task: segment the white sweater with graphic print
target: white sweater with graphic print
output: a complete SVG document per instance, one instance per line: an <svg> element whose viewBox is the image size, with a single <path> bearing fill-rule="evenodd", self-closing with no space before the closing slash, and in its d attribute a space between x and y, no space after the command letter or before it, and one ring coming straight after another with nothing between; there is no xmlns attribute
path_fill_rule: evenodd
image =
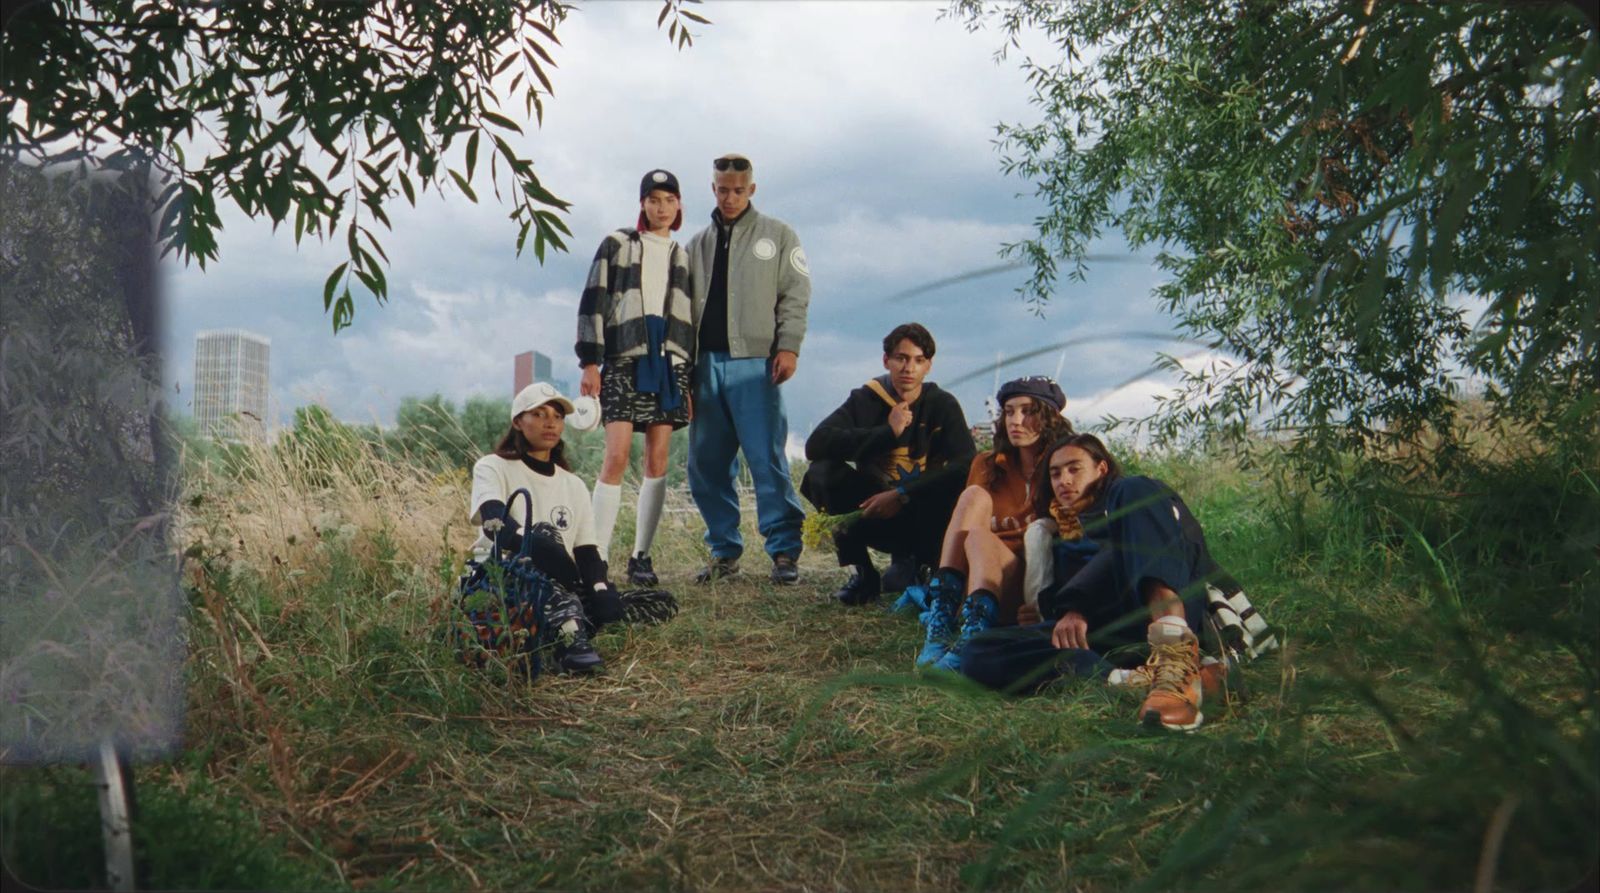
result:
<svg viewBox="0 0 1600 893"><path fill-rule="evenodd" d="M578 476L557 466L551 476L542 475L518 459L507 459L491 454L483 457L474 466L470 501L471 523L480 528L478 538L473 547L474 556L481 561L490 553L492 542L481 532L482 518L478 509L486 502L496 500L507 504L507 515L526 533L525 505L520 497L513 506L509 497L519 488L526 488L532 497L532 524L549 523L560 532L567 552L572 555L577 547L598 544L594 529L589 490Z"/></svg>

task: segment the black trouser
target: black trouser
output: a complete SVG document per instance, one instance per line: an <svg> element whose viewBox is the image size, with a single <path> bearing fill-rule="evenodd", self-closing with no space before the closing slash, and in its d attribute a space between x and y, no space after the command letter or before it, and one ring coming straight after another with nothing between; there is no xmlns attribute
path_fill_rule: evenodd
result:
<svg viewBox="0 0 1600 893"><path fill-rule="evenodd" d="M952 476L918 488L912 501L890 518L859 519L835 538L840 565L866 565L870 560L866 550L870 547L894 556L914 554L920 564L937 565L944 534L955 505L965 485L964 478ZM817 509L831 515L840 515L856 511L864 500L887 489L877 478L840 460L819 460L810 464L802 480L800 491Z"/></svg>
<svg viewBox="0 0 1600 893"><path fill-rule="evenodd" d="M536 568L564 588L578 596L588 620L597 627L621 620L623 616L622 603L612 588L595 589L591 586L584 586L576 564L561 542L539 530L537 525L530 535L529 557Z"/></svg>
<svg viewBox="0 0 1600 893"><path fill-rule="evenodd" d="M1203 584L1212 580L1237 589L1210 557L1201 529L1179 497L1164 485L1149 478L1135 477L1114 481L1106 495L1104 528L1086 518L1091 535L1102 547L1063 584L1040 595L1040 611L1047 617L1057 618L1071 610L1085 616L1091 650L1057 649L1050 643L1054 620L1021 628L992 630L972 639L961 653L961 670L971 678L1000 690L1028 691L1060 675L1102 672L1107 667L1098 657L1112 649L1144 641L1150 617L1145 582L1160 582L1176 592L1182 601L1187 622L1199 637L1207 604Z"/></svg>

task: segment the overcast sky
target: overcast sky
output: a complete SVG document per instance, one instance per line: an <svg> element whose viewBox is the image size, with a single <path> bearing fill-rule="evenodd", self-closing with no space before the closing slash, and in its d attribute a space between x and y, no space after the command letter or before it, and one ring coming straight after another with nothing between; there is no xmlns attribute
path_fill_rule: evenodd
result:
<svg viewBox="0 0 1600 893"><path fill-rule="evenodd" d="M187 412L192 398L194 335L201 329L239 327L271 338L272 413L282 422L304 403L321 402L346 421L391 423L401 397L439 392L459 403L474 394L510 396L513 354L534 348L555 358L558 377L579 378L573 348L577 299L595 248L606 232L633 223L641 174L657 166L674 171L683 183L686 220L680 242L705 225L712 208L709 161L725 151L744 152L757 164L755 207L794 226L807 251L814 293L797 377L784 387L792 429L800 438L849 391L881 370L880 337L900 321L921 320L939 341L932 380L952 380L995 360L1065 340L1106 333L1174 330L1149 293L1161 277L1146 261L1093 264L1087 283L1065 283L1041 319L1014 294L1022 272L986 276L892 303L887 297L915 285L996 265L1001 244L1027 235L1040 208L1028 182L1003 176L992 141L997 123L1035 120L1017 60L995 61L1000 36L938 17L943 4L914 2L770 3L710 2L699 9L715 24L696 28L694 46L679 53L655 26L659 2L581 4L562 27L542 130L529 123L523 144L545 185L574 204L566 222L574 234L569 254L516 257L510 207L495 203L480 158L479 205L455 193L421 198L414 211L401 199L387 209L395 228L382 237L389 256L390 303L382 308L359 296L355 325L335 337L320 304L322 281L343 255L311 239L295 247L291 231L225 213L220 259L205 270L168 266L168 380L175 406ZM1156 379L1109 391L1176 344L1102 340L1004 370L1001 376L1060 372L1072 419L1081 426L1107 413L1143 412L1164 383ZM982 418L993 375L953 388L972 421ZM1099 250L1126 255L1126 246L1113 236Z"/></svg>

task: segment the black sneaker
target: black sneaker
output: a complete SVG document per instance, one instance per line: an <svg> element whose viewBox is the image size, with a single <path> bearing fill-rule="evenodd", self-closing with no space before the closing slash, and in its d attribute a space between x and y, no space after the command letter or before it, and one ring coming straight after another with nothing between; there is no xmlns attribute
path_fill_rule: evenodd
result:
<svg viewBox="0 0 1600 893"><path fill-rule="evenodd" d="M562 672L577 674L591 673L603 668L603 660L589 641L587 634L580 624L577 630L571 633L558 633L555 655L556 661Z"/></svg>
<svg viewBox="0 0 1600 893"><path fill-rule="evenodd" d="M652 560L649 556L632 556L628 559L627 574L627 579L630 584L639 586L652 587L659 584L659 579L653 569Z"/></svg>
<svg viewBox="0 0 1600 893"><path fill-rule="evenodd" d="M706 584L738 573L738 558L721 558L713 556L705 567L695 575L695 583Z"/></svg>
<svg viewBox="0 0 1600 893"><path fill-rule="evenodd" d="M833 598L846 606L858 606L877 600L880 594L880 578L875 569L870 565L858 566L845 585L833 594Z"/></svg>
<svg viewBox="0 0 1600 893"><path fill-rule="evenodd" d="M881 583L882 591L890 593L903 591L908 587L920 582L920 564L914 554L893 556L891 562L883 573Z"/></svg>
<svg viewBox="0 0 1600 893"><path fill-rule="evenodd" d="M795 557L787 554L779 554L773 557L773 563L771 573L771 582L782 585L792 585L798 583L800 576Z"/></svg>

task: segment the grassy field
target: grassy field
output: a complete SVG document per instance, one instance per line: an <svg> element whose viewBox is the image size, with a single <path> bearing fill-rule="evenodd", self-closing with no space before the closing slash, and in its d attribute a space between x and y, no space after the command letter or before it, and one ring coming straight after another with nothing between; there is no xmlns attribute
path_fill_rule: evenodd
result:
<svg viewBox="0 0 1600 893"><path fill-rule="evenodd" d="M654 558L683 611L666 626L608 631L597 638L608 669L596 678L541 677L532 687L458 666L440 636L458 563L473 535L465 520L466 477L300 446L294 452L261 450L189 471L179 536L186 560L188 695L184 754L138 770L139 837L148 884L161 889L674 890L1566 889L1594 877L1599 805L1593 469L1534 467L1513 488L1436 505L1322 500L1269 471L1214 458L1142 462L1187 496L1214 548L1287 642L1285 651L1248 667L1249 703L1206 706L1207 726L1195 735L1146 735L1134 727L1135 700L1090 683L1065 684L1037 697L1012 700L911 671L920 627L877 607L845 610L827 597L845 578L828 554L807 553L799 587L771 586L758 545L749 547L743 576L700 588L689 579L703 560L699 520L683 493L671 494ZM81 887L99 884L95 795L80 768L8 768L0 809L7 866L35 886ZM625 496L614 557L632 543L631 498ZM1517 524L1519 516L1568 533L1547 543Z"/></svg>

